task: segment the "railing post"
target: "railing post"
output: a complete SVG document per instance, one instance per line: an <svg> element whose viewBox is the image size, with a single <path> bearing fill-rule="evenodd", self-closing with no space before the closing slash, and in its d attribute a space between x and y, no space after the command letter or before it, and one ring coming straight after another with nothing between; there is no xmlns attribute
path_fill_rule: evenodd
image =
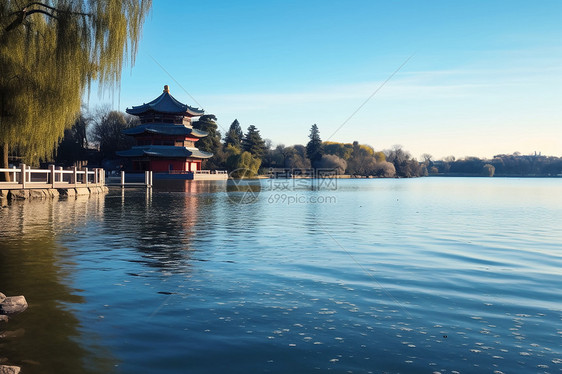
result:
<svg viewBox="0 0 562 374"><path fill-rule="evenodd" d="M25 164L21 164L21 168L20 183L22 186L22 188L25 188L26 186L27 172L27 168Z"/></svg>
<svg viewBox="0 0 562 374"><path fill-rule="evenodd" d="M50 175L50 180L51 188L55 189L56 175L56 171L55 166L56 165L53 164L49 165Z"/></svg>
<svg viewBox="0 0 562 374"><path fill-rule="evenodd" d="M12 168L14 171L12 173L12 177L11 179L13 182L17 182L16 175L16 171L17 169L15 165L13 165Z"/></svg>
<svg viewBox="0 0 562 374"><path fill-rule="evenodd" d="M71 181L73 185L77 184L77 169L75 165L73 168L72 179Z"/></svg>
<svg viewBox="0 0 562 374"><path fill-rule="evenodd" d="M150 171L149 173L150 187L152 187L153 183L153 171Z"/></svg>
<svg viewBox="0 0 562 374"><path fill-rule="evenodd" d="M125 172L123 171L121 171L121 187L123 188L125 185Z"/></svg>
<svg viewBox="0 0 562 374"><path fill-rule="evenodd" d="M145 186L148 187L149 185L149 171L145 171Z"/></svg>
<svg viewBox="0 0 562 374"><path fill-rule="evenodd" d="M83 184L84 182L87 188L88 185L88 168L86 168L88 167L84 168L84 177Z"/></svg>
<svg viewBox="0 0 562 374"><path fill-rule="evenodd" d="M59 175L59 182L63 182L64 179L63 174L63 167L61 166L58 167Z"/></svg>

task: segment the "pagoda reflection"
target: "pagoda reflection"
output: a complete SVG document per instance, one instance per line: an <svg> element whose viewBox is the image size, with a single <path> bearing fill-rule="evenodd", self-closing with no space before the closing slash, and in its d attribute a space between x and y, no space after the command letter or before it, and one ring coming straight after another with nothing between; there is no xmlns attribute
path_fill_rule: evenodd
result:
<svg viewBox="0 0 562 374"><path fill-rule="evenodd" d="M226 181L163 180L155 182L152 190L128 190L123 192L121 196L121 208L118 212L110 206L106 211L107 232L113 232L117 230L130 239L129 246L142 255L130 261L142 263L149 267L172 272L186 272L190 271L193 254L193 242L201 233L197 230L205 230L204 222L208 216L213 214L217 192L226 191Z"/></svg>

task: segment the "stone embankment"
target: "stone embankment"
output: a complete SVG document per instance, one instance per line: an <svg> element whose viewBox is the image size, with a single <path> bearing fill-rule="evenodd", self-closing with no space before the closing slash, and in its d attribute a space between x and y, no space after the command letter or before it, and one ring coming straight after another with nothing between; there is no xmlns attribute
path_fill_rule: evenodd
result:
<svg viewBox="0 0 562 374"><path fill-rule="evenodd" d="M91 187L61 188L51 189L0 189L0 206L6 206L9 201L35 199L47 199L60 197L67 198L72 198L78 196L82 196L106 193L110 190L105 186L93 186Z"/></svg>
<svg viewBox="0 0 562 374"><path fill-rule="evenodd" d="M5 339L16 338L21 335L19 330L13 331L5 331L3 327L9 320L10 317L26 310L28 306L27 302L24 296L17 296L7 297L2 293L0 291L0 341ZM4 365L8 362L7 358L0 357L0 374L16 374L20 373L21 367L10 365Z"/></svg>

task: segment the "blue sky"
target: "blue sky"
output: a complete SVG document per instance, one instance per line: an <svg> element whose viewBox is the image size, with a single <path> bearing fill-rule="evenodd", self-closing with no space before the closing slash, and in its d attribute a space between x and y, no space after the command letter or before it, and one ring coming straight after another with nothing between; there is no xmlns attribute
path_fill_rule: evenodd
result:
<svg viewBox="0 0 562 374"><path fill-rule="evenodd" d="M244 129L253 124L275 144L306 144L311 125L317 123L323 140L350 142L355 140L381 150L400 144L415 157L428 152L438 159L447 155L491 157L495 154L519 151L525 155L535 151L562 157L562 1L371 1L239 1L188 2L180 1L154 1L151 14L146 21L134 68L124 68L120 89L90 98L90 109L105 101L120 110L152 100L161 93L164 83L178 100L216 115L224 132L236 117Z"/></svg>

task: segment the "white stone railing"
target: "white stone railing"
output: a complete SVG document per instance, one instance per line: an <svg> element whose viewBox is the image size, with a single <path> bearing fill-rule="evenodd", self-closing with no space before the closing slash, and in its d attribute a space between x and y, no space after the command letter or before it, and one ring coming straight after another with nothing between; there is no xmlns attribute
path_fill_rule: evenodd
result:
<svg viewBox="0 0 562 374"><path fill-rule="evenodd" d="M227 171L225 170L198 170L193 173L197 174L227 174Z"/></svg>
<svg viewBox="0 0 562 374"><path fill-rule="evenodd" d="M169 169L168 174L189 174L193 173L191 171L175 170L170 170Z"/></svg>
<svg viewBox="0 0 562 374"><path fill-rule="evenodd" d="M0 189L31 189L83 187L105 186L105 173L103 169L97 168L90 170L86 168L79 170L75 167L69 170L65 170L61 167L57 168L51 164L48 169L32 169L24 164L17 168L0 168L0 173L6 172L10 174L10 182L0 182Z"/></svg>

